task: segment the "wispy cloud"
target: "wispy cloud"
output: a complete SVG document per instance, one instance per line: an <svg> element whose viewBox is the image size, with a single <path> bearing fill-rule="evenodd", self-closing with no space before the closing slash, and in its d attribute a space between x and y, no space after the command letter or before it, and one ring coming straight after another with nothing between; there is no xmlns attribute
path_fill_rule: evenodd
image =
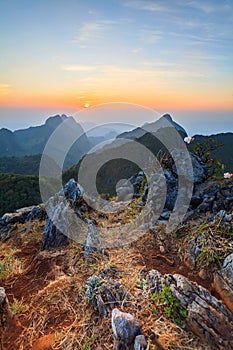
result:
<svg viewBox="0 0 233 350"><path fill-rule="evenodd" d="M66 66L62 66L62 69L66 71L70 71L85 72L89 72L97 70L97 66L81 65L64 65Z"/></svg>
<svg viewBox="0 0 233 350"><path fill-rule="evenodd" d="M83 23L79 29L77 34L75 37L74 41L77 42L81 42L81 43L93 41L101 38L104 36L111 26L116 25L118 22L114 20L110 19L104 19L97 21L93 22L89 22Z"/></svg>
<svg viewBox="0 0 233 350"><path fill-rule="evenodd" d="M222 2L217 2L217 3L213 1L206 1L200 0L202 1L195 0L191 0L193 1L187 1L185 4L185 5L190 7L201 11L207 14L209 14L215 12L228 10L231 8L229 4Z"/></svg>
<svg viewBox="0 0 233 350"><path fill-rule="evenodd" d="M103 23L95 22L90 22L88 23L84 23L80 28L77 35L74 40L76 42L86 42L98 39L99 38L100 38L105 28Z"/></svg>
<svg viewBox="0 0 233 350"><path fill-rule="evenodd" d="M150 11L153 12L157 12L166 11L167 9L168 8L161 4L160 5L157 1L156 3L152 1L134 0L130 0L125 3L125 6L140 10Z"/></svg>
<svg viewBox="0 0 233 350"><path fill-rule="evenodd" d="M0 82L0 95L8 95L10 92L12 87L10 86L12 85L6 84L1 84Z"/></svg>

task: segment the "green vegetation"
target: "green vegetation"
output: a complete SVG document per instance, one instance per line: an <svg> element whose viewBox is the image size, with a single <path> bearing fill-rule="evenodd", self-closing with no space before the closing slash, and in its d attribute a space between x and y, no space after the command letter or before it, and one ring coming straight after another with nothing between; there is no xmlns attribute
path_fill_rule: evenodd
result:
<svg viewBox="0 0 233 350"><path fill-rule="evenodd" d="M193 143L189 145L189 149L196 154L206 163L208 167L212 169L212 171L216 176L216 171L219 172L219 162L225 165L228 171L233 172L233 155L232 151L233 137L233 133L223 133L215 135L208 136L196 135L194 137L195 139ZM213 172L215 167L215 173Z"/></svg>
<svg viewBox="0 0 233 350"><path fill-rule="evenodd" d="M14 256L16 250L12 249L10 249L1 260L0 267L0 279L3 280L15 274L20 273L21 273L23 268L23 264L21 260Z"/></svg>
<svg viewBox="0 0 233 350"><path fill-rule="evenodd" d="M160 293L156 291L152 296L151 299L155 304L156 308L154 312L155 314L156 315L160 313L166 313L167 317L173 319L178 325L182 325L184 321L184 320L188 315L187 310L183 309L180 303L173 295L171 291L170 286L165 286Z"/></svg>
<svg viewBox="0 0 233 350"><path fill-rule="evenodd" d="M41 203L41 198L39 188L39 182L37 176L26 175L28 176L23 175L5 174L0 174L0 216L7 212L13 212L17 209L27 206L34 205Z"/></svg>
<svg viewBox="0 0 233 350"><path fill-rule="evenodd" d="M10 173L17 174L34 175L38 175L39 173L39 169L41 157L41 155L32 155L34 156L14 157L16 156L8 157L4 157L0 158L0 173Z"/></svg>
<svg viewBox="0 0 233 350"><path fill-rule="evenodd" d="M26 313L29 309L29 305L23 303L23 299L21 300L20 301L14 298L14 301L12 305L12 311L14 315L20 316Z"/></svg>

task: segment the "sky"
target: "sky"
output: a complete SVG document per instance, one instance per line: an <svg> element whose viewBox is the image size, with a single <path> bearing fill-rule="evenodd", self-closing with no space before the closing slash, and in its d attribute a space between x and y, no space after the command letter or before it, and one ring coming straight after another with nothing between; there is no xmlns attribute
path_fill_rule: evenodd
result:
<svg viewBox="0 0 233 350"><path fill-rule="evenodd" d="M41 124L49 115L65 113L71 115L84 108L86 103L91 107L103 103L122 102L139 104L156 110L161 114L169 113L192 133L203 133L208 134L233 130L233 0L162 0L42 0L38 1L24 0L0 0L0 41L1 45L0 66L0 126L14 129ZM147 120L133 120L138 126ZM89 122L101 123L100 118Z"/></svg>

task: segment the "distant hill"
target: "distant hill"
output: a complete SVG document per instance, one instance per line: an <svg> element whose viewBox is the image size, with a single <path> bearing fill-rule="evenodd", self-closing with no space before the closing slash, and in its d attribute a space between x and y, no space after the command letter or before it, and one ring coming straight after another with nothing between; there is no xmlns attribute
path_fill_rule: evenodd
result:
<svg viewBox="0 0 233 350"><path fill-rule="evenodd" d="M42 154L47 141L55 130L60 124L69 118L65 115L56 115L47 119L43 125L26 128L28 129L17 130L13 132L4 128L0 130L0 157L22 157ZM90 149L91 145L82 128L72 117L69 117L71 122L65 129L65 133L64 137L69 138L69 132L71 132L70 128L72 129L77 128L82 135L73 145L70 150L65 161L65 167L68 167L78 162L85 153ZM22 159L14 160L20 164L21 160L24 167L26 162L29 163L30 159ZM37 158L31 158L32 162L35 162ZM62 147L62 139L58 147ZM9 161L6 167L10 166L10 161ZM14 170L7 168L12 172Z"/></svg>

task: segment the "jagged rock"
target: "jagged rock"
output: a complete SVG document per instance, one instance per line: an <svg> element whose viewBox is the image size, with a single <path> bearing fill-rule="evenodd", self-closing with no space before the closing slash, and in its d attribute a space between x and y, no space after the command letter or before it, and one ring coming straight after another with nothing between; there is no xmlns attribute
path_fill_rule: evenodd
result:
<svg viewBox="0 0 233 350"><path fill-rule="evenodd" d="M116 350L131 349L134 343L136 336L141 335L142 331L141 327L138 322L132 314L122 312L116 308L112 310L112 326L115 344L114 345L114 349ZM135 349L139 349L141 348L137 348Z"/></svg>
<svg viewBox="0 0 233 350"><path fill-rule="evenodd" d="M147 348L147 343L146 339L144 335L139 335L137 336L136 337L134 343L134 350L146 350Z"/></svg>
<svg viewBox="0 0 233 350"><path fill-rule="evenodd" d="M100 251L101 243L99 236L99 233L97 227L91 220L87 220L88 225L87 236L84 246L84 256L87 257L92 253Z"/></svg>
<svg viewBox="0 0 233 350"><path fill-rule="evenodd" d="M195 184L200 183L202 183L205 179L208 173L208 171L205 165L200 158L196 155L192 153L191 152L191 157L193 169L193 180Z"/></svg>
<svg viewBox="0 0 233 350"><path fill-rule="evenodd" d="M124 300L124 304L125 303L130 300L131 296L126 293L126 288L120 283L115 281L110 278L104 278L104 276L93 276L87 281L86 290L86 296L88 303L91 303L96 311L104 318L107 318L112 309L116 307L121 305Z"/></svg>
<svg viewBox="0 0 233 350"><path fill-rule="evenodd" d="M61 194L64 194L66 199L70 201L73 205L74 203L77 204L81 201L84 193L83 189L72 177L63 187L62 191L61 189Z"/></svg>
<svg viewBox="0 0 233 350"><path fill-rule="evenodd" d="M148 279L151 292L153 294L157 289L160 293L164 286L170 285L170 289L173 295L180 303L183 308L187 310L188 316L186 322L189 328L215 349L222 349L220 350L231 349L233 346L233 319L232 315L223 302L219 301L209 293L209 291L195 283L190 282L186 277L177 274L173 275L168 275L162 276L156 269L149 272Z"/></svg>
<svg viewBox="0 0 233 350"><path fill-rule="evenodd" d="M201 252L201 250L197 244L203 240L203 238L202 236L198 236L191 239L188 243L185 249L184 258L184 263L192 270L194 270L196 266L197 259Z"/></svg>
<svg viewBox="0 0 233 350"><path fill-rule="evenodd" d="M141 194L140 191L143 180L146 180L146 177L143 171L140 171L139 173L135 175L130 177L129 180L130 182L133 186L134 193L134 197L140 197Z"/></svg>
<svg viewBox="0 0 233 350"><path fill-rule="evenodd" d="M27 221L32 221L37 220L41 221L47 219L47 214L44 208L40 206L34 206L30 212L27 217Z"/></svg>
<svg viewBox="0 0 233 350"><path fill-rule="evenodd" d="M215 289L229 309L233 314L233 253L229 255L228 255L224 261L223 265L221 270L214 273L213 289L214 288Z"/></svg>
<svg viewBox="0 0 233 350"><path fill-rule="evenodd" d="M48 219L48 220L45 227L42 239L42 245L41 249L44 250L48 250L53 248L57 248L65 246L68 244L68 237L63 234L53 223L51 219Z"/></svg>
<svg viewBox="0 0 233 350"><path fill-rule="evenodd" d="M21 208L17 210L13 213L5 213L2 218L2 220L6 222L8 224L23 223L21 224L25 223L29 214L33 208L32 205L31 207L27 207Z"/></svg>

